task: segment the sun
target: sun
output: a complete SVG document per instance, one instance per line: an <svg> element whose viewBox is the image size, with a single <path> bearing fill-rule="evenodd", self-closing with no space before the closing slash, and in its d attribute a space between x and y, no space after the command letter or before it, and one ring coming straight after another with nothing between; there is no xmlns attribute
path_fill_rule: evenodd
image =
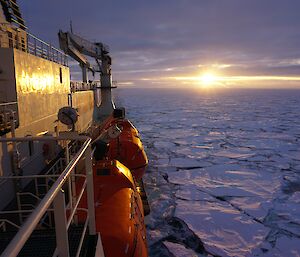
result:
<svg viewBox="0 0 300 257"><path fill-rule="evenodd" d="M208 73L205 73L199 77L199 81L201 85L205 87L209 87L215 85L218 81L218 76L211 72L206 72Z"/></svg>

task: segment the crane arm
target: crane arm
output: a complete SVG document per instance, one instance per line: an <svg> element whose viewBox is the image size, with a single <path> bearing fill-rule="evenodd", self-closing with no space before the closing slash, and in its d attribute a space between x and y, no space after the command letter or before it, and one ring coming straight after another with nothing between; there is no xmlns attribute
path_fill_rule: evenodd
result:
<svg viewBox="0 0 300 257"><path fill-rule="evenodd" d="M61 49L66 53L79 62L82 69L83 81L85 84L87 81L87 68L92 68L86 57L87 56L94 58L98 67L92 70L100 73L101 97L101 105L99 106L95 105L93 114L93 118L96 123L101 121L105 118L110 115L115 108L111 95L112 82L111 67L112 60L109 54L109 47L99 42L93 43L80 37L76 35L71 32L65 32L59 31L59 40Z"/></svg>
<svg viewBox="0 0 300 257"><path fill-rule="evenodd" d="M88 69L94 73L97 72L101 72L102 76L104 74L110 75L110 71L111 59L109 55L109 48L104 44L100 42L93 43L76 35L71 32L64 32L60 30L58 34L59 38L60 48L67 54L77 61L78 61L82 69L83 75L83 82L87 82L87 74L86 70ZM94 57L98 66L98 69L95 69L89 62L86 56Z"/></svg>
<svg viewBox="0 0 300 257"><path fill-rule="evenodd" d="M74 45L68 32L65 33L61 31L60 30L58 34L59 38L59 41L60 47L63 51L74 59L79 63L81 67L85 67L91 70L92 69L93 69L91 64L90 64L85 56L80 52L79 48Z"/></svg>

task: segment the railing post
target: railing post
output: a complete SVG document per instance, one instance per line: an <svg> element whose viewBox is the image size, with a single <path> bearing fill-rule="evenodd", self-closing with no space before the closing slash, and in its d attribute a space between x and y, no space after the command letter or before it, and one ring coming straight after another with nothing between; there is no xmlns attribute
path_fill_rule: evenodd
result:
<svg viewBox="0 0 300 257"><path fill-rule="evenodd" d="M89 145L85 153L85 163L87 182L87 198L88 204L89 224L89 231L90 235L96 235L95 215L94 201L93 178L92 159L92 152L91 145Z"/></svg>
<svg viewBox="0 0 300 257"><path fill-rule="evenodd" d="M34 38L34 55L37 56L37 47L36 38Z"/></svg>
<svg viewBox="0 0 300 257"><path fill-rule="evenodd" d="M92 157L92 152L91 145L90 143L87 149L86 148L85 157L85 163L87 182L87 195L88 205L89 225L89 234L91 235L95 235L97 234L96 230L95 217L94 196L94 192L93 187L94 189L93 178ZM97 250L99 254L100 252L99 256L104 256L104 251L101 238L101 234L99 233L98 232L98 237Z"/></svg>
<svg viewBox="0 0 300 257"><path fill-rule="evenodd" d="M48 60L51 60L50 56L51 50L51 46L49 43L48 48L47 52L48 50L47 56L48 54Z"/></svg>
<svg viewBox="0 0 300 257"><path fill-rule="evenodd" d="M55 230L56 234L56 242L58 254L59 257L69 257L69 243L68 239L67 222L66 215L65 198L64 193L61 189L56 196L53 203L54 205Z"/></svg>
<svg viewBox="0 0 300 257"><path fill-rule="evenodd" d="M70 176L68 180L68 188L69 200L69 204L71 212L72 212L73 208L73 201L72 190L71 177L73 176ZM67 165L70 161L70 157L69 148L69 144L68 146L69 141L67 139L66 141L66 145L65 152Z"/></svg>

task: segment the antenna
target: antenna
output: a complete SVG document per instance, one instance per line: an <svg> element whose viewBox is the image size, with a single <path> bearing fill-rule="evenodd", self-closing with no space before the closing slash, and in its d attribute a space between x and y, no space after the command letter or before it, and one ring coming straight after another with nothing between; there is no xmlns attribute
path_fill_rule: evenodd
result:
<svg viewBox="0 0 300 257"><path fill-rule="evenodd" d="M72 34L73 32L72 20L70 20L70 30Z"/></svg>

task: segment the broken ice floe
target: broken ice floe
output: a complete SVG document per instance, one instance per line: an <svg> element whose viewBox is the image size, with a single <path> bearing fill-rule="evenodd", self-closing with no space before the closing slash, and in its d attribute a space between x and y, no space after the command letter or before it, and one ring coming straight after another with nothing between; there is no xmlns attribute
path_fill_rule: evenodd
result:
<svg viewBox="0 0 300 257"><path fill-rule="evenodd" d="M225 91L209 94L201 94L197 91L143 90L121 90L119 93L129 116L140 130L150 161L148 172L145 176L145 183L152 211L147 220L148 239L150 256L199 256L203 255L238 256L300 256L300 194L300 91ZM172 220L183 224L180 233L173 225ZM197 243L203 242L204 251L197 251ZM182 239L192 234L191 245Z"/></svg>

